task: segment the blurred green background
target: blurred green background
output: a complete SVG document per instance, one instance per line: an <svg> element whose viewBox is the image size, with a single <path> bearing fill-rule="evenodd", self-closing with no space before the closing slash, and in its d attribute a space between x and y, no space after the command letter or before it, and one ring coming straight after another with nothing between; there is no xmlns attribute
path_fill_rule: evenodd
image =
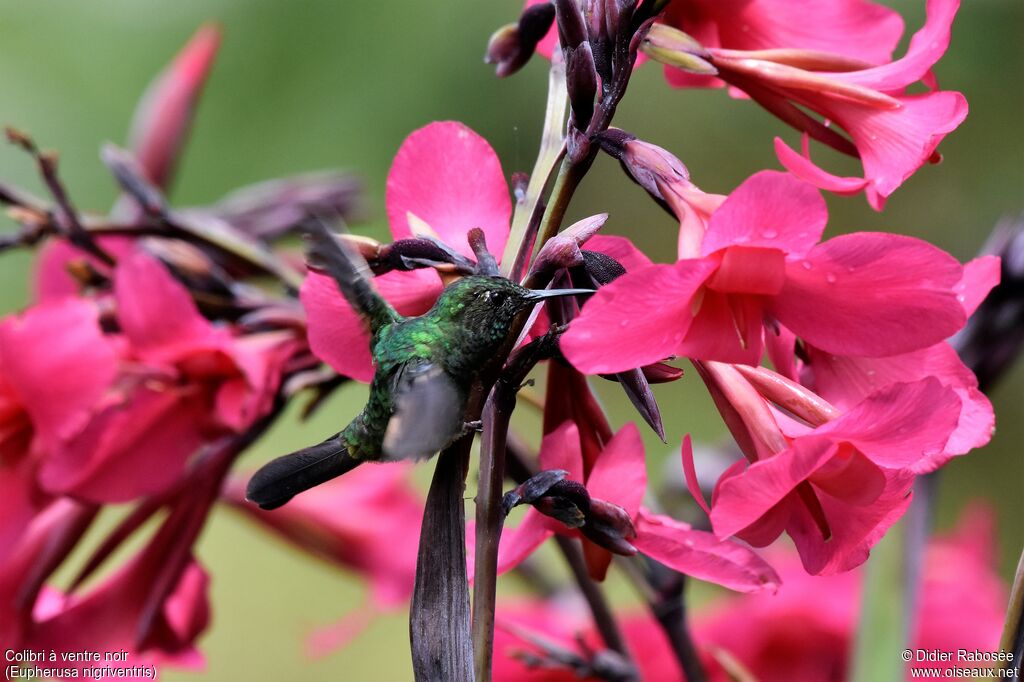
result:
<svg viewBox="0 0 1024 682"><path fill-rule="evenodd" d="M255 0L0 0L0 122L29 130L43 147L60 150L62 173L79 207L103 210L111 204L116 190L96 155L103 140L123 141L137 96L202 21L219 20L227 34L172 195L179 205L207 203L242 184L310 169L340 167L356 170L367 182L370 234L385 235L383 190L390 159L406 133L435 119L461 119L492 142L508 172L530 169L536 151L545 92L545 64L537 60L513 78L498 81L480 60L490 31L516 17L520 5L512 0L385 3ZM1024 211L1024 138L1021 134L1024 5L1017 0L975 0L962 7L950 49L937 71L942 85L965 92L972 108L966 123L940 147L946 162L922 170L892 197L884 214L873 213L862 198L830 198L830 235L852 230L892 230L926 238L964 260L971 258L998 219ZM302 652L302 638L311 628L330 623L362 601L361 582L291 551L226 511L219 511L201 541L200 554L213 576L214 623L203 642L210 679L407 679L409 667L404 613L378 620L352 647L311 663ZM615 124L677 153L704 190L725 193L757 169L778 167L770 142L776 133L793 142L797 136L751 103L732 101L721 91L669 91L654 65L638 71ZM1024 364L1020 364L993 393L999 427L990 447L949 464L943 475L937 526L948 527L968 500L987 498L999 512L1001 573L1008 578L1024 539L1024 459L1020 450L1024 439ZM571 216L611 211L607 231L629 235L650 254L674 255L674 225L607 159L601 159L575 198ZM701 441L714 442L725 432L694 376L658 389L670 446L647 434L651 475L657 475L685 431ZM357 411L366 389L351 386L341 392L314 422L300 427L291 415L243 461L249 466L322 437ZM27 300L28 253L0 257L0 313L18 310ZM0 177L43 194L28 159L10 146L0 146ZM616 427L634 417L626 401L608 384L599 386ZM891 3L903 12L911 32L922 24L924 1ZM164 679L186 679L190 676L171 672Z"/></svg>

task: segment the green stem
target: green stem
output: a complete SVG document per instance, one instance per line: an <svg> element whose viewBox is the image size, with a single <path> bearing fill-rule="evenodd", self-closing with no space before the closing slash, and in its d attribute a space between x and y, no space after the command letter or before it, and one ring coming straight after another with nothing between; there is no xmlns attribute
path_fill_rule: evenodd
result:
<svg viewBox="0 0 1024 682"><path fill-rule="evenodd" d="M515 281L521 278L526 264L526 259L531 253L530 246L535 236L538 223L544 209L542 198L551 176L565 152L564 134L566 110L568 97L565 79L565 66L558 52L556 58L552 58L548 84L548 96L540 148L524 197L517 203L507 244L502 258L503 272Z"/></svg>
<svg viewBox="0 0 1024 682"><path fill-rule="evenodd" d="M874 682L878 680L900 680L905 676L902 654L906 649L908 637L908 615L905 611L905 580L903 543L906 533L905 522L901 521L892 527L873 549L864 574L860 616L850 674L851 682Z"/></svg>
<svg viewBox="0 0 1024 682"><path fill-rule="evenodd" d="M1011 679L1017 679L1022 668L1021 659L1024 654L1024 552L1023 550L1016 571L1008 606L1005 625L1000 642L1000 650L1014 654L1012 660L1002 663L1005 669L1015 670L1018 674Z"/></svg>

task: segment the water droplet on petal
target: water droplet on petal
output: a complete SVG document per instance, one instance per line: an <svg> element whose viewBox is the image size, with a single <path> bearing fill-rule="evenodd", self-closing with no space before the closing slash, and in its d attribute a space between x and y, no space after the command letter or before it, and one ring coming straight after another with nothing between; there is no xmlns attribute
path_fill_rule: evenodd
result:
<svg viewBox="0 0 1024 682"><path fill-rule="evenodd" d="M627 327L629 323L627 319L623 319L619 321L619 326L623 328Z"/></svg>
<svg viewBox="0 0 1024 682"><path fill-rule="evenodd" d="M801 264L804 269L807 270L811 270L812 268L812 263L807 260L803 260Z"/></svg>
<svg viewBox="0 0 1024 682"><path fill-rule="evenodd" d="M837 278L835 274L830 272L826 274L826 280L829 284L833 284L835 283Z"/></svg>
<svg viewBox="0 0 1024 682"><path fill-rule="evenodd" d="M764 229L761 233L764 238L769 239L773 239L778 237L778 231L773 229Z"/></svg>

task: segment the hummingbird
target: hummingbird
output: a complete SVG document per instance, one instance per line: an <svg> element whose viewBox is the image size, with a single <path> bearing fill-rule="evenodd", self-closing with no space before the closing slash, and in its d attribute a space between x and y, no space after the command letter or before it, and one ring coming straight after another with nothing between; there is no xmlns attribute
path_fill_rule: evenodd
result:
<svg viewBox="0 0 1024 682"><path fill-rule="evenodd" d="M254 474L247 487L247 498L266 510L278 508L299 493L352 470L363 462L429 458L473 428L464 419L470 388L481 370L503 346L519 311L547 298L594 293L588 289L530 290L500 276L474 274L463 277L448 285L430 310L421 316L403 317L374 289L367 265L355 248L334 236L321 221L308 228L310 266L330 274L342 295L359 315L371 335L371 353L375 368L366 406L344 429L319 443L271 461Z"/></svg>

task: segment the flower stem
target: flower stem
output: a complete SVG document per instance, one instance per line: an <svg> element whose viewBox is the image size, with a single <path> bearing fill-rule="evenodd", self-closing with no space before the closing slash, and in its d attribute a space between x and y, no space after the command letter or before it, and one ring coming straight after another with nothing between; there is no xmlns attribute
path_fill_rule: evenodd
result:
<svg viewBox="0 0 1024 682"><path fill-rule="evenodd" d="M1008 607L1005 625L1000 642L1000 650L1008 652L1013 654L1012 659L1003 663L1004 668L1017 672L1011 679L1017 679L1021 670L1021 660L1024 655L1024 552L1023 550L1016 571Z"/></svg>
<svg viewBox="0 0 1024 682"><path fill-rule="evenodd" d="M592 614L597 628L606 646L630 661L629 653L612 611L600 587L590 577L581 549L575 540L556 534L554 537L561 552L565 558L581 592L587 602Z"/></svg>
<svg viewBox="0 0 1024 682"><path fill-rule="evenodd" d="M502 505L502 484L504 480L509 423L516 404L517 392L531 370L541 360L550 357L556 350L558 332L554 330L512 353L505 368L494 384L483 409L482 418L484 429L481 441L480 465L476 503L476 524L472 634L477 682L487 682L491 680L496 594L498 548L504 520Z"/></svg>
<svg viewBox="0 0 1024 682"><path fill-rule="evenodd" d="M558 51L552 60L549 74L547 102L540 149L524 196L518 201L512 222L509 238L502 258L503 270L514 281L520 280L524 272L544 209L543 194L552 174L565 154L564 132L566 107L568 98L565 80L565 65Z"/></svg>
<svg viewBox="0 0 1024 682"><path fill-rule="evenodd" d="M903 569L903 543L906 532L905 521L901 521L892 527L873 549L863 577L861 612L854 648L850 678L854 682L870 682L876 680L895 680L904 678L904 666L901 656L907 641L908 614L904 613L905 573Z"/></svg>
<svg viewBox="0 0 1024 682"><path fill-rule="evenodd" d="M503 382L498 382L488 399L482 417L484 429L481 441L478 489L476 500L476 524L472 626L472 634L477 682L489 682L491 678L496 598L498 548L503 524L501 502L505 465L506 441L511 413L515 402L515 393L503 389Z"/></svg>

